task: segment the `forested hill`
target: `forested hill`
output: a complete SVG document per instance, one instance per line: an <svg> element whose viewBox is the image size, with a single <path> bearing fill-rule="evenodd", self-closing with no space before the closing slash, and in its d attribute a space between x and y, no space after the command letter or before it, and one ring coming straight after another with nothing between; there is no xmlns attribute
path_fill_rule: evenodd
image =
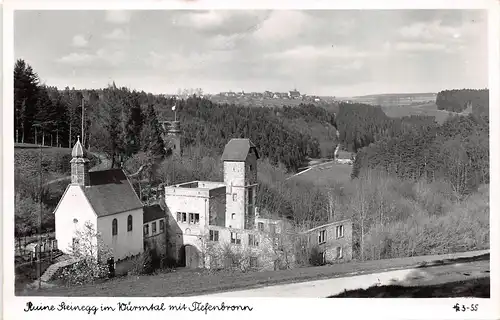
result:
<svg viewBox="0 0 500 320"><path fill-rule="evenodd" d="M451 117L441 125L418 132L410 131L397 136L385 138L362 149L358 153L353 168L353 177L357 177L360 171L367 168L376 168L381 169L404 180L417 180L422 178L428 181L448 181L457 194L466 194L476 191L480 184L489 184L489 125L487 121L473 114Z"/></svg>
<svg viewBox="0 0 500 320"><path fill-rule="evenodd" d="M229 139L246 137L251 139L258 146L261 155L270 159L272 163L282 163L291 171L297 170L305 162L307 157L320 157L319 141L306 132L302 132L284 124L283 120L278 117L275 111L269 108L252 108L228 104L218 104L206 99L192 97L185 100L177 101L178 114L182 123L183 137L185 145L201 144L220 153ZM160 117L167 118L173 118L171 107L175 100L168 100L166 106L157 106ZM312 106L299 106L295 108L320 108Z"/></svg>
<svg viewBox="0 0 500 320"><path fill-rule="evenodd" d="M356 152L360 149L382 139L400 136L403 133L416 131L417 132L426 131L433 127L437 126L434 117L428 116L407 116L400 118L392 118L387 116L383 111L380 106L375 106L358 103L340 103L338 113L335 120L340 134L339 139L343 146L350 151Z"/></svg>
<svg viewBox="0 0 500 320"><path fill-rule="evenodd" d="M470 89L460 89L458 90L446 90L439 92L436 98L436 104L439 110L443 110L460 113L466 110L469 103L473 106L471 111L477 115L488 114L489 96L489 89L483 89L478 90Z"/></svg>
<svg viewBox="0 0 500 320"><path fill-rule="evenodd" d="M186 147L194 144L202 145L212 151L220 154L224 146L230 138L248 137L258 146L262 156L270 159L272 163L283 163L288 170L293 171L302 166L308 157L315 158L321 156L319 137L328 142L328 135L306 129L311 123L321 126L326 126L330 133L335 131L333 127L334 119L333 113L313 105L302 105L292 108L275 109L269 108L252 108L227 104L218 104L195 96L182 100L175 100L166 96L133 91L113 85L108 88L99 90L77 90L66 88L62 91L52 87L41 85L37 75L31 67L20 59L15 65L14 76L14 102L15 106L14 131L16 142L32 143L36 142L48 145L68 147L80 136L86 147L107 154L113 165L118 165L139 151L145 151L149 148L159 149L159 120L171 120L174 116L171 108L175 103L178 119L182 121L183 143ZM82 134L82 113L84 118L84 131ZM297 126L301 117L305 124Z"/></svg>

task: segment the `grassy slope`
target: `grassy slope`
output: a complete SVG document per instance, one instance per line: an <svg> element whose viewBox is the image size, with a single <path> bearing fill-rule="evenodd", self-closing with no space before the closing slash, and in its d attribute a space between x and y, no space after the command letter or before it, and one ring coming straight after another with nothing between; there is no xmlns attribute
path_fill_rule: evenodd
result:
<svg viewBox="0 0 500 320"><path fill-rule="evenodd" d="M345 184L349 183L352 169L352 166L343 164L327 163L328 164L323 164L313 168L292 178L290 178L299 181L304 181L311 182L319 186L326 186L335 183Z"/></svg>
<svg viewBox="0 0 500 320"><path fill-rule="evenodd" d="M288 270L244 273L238 272L224 272L210 273L206 271L184 270L148 276L134 276L115 279L98 284L73 287L55 287L40 291L17 292L16 295L73 296L135 296L139 297L180 296L198 295L202 294L239 289L245 289L276 284L281 284L332 278L359 274L401 269L412 267L422 267L432 265L445 265L460 262L481 261L489 259L489 254L478 253L474 256L464 256L453 254L438 256L427 256L360 262L354 262L318 267L300 268Z"/></svg>
<svg viewBox="0 0 500 320"><path fill-rule="evenodd" d="M308 134L312 137L318 139L322 157L327 157L329 151L333 149L335 145L336 135L336 130L334 126L328 123L312 122L307 122L302 119L297 119L291 120L287 119L283 119L285 125L298 131L304 133Z"/></svg>
<svg viewBox="0 0 500 320"><path fill-rule="evenodd" d="M490 277L485 277L483 278L433 285L425 286L412 286L412 287L396 285L382 286L374 286L367 289L361 289L348 291L328 298L442 298L465 297L486 298L490 298Z"/></svg>

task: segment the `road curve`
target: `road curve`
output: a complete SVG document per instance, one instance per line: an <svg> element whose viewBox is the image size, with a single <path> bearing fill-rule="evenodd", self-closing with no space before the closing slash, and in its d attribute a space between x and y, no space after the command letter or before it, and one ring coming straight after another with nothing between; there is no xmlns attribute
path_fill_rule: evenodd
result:
<svg viewBox="0 0 500 320"><path fill-rule="evenodd" d="M471 262L422 268L415 268L376 273L357 275L354 273L345 277L281 285L277 285L246 290L242 290L227 292L206 295L202 297L283 297L306 298L323 298L339 294L347 290L366 289L373 286L393 285L414 286L432 285L479 278L489 277L489 260Z"/></svg>

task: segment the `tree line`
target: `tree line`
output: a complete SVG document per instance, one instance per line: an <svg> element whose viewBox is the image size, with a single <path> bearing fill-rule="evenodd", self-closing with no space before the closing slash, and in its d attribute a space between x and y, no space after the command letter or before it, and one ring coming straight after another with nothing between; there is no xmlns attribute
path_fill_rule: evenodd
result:
<svg viewBox="0 0 500 320"><path fill-rule="evenodd" d="M427 181L435 181L443 178L450 183L458 194L465 195L477 190L480 185L489 183L489 127L488 122L472 114L449 117L442 125L427 127L423 130L408 131L394 137L387 137L361 149L358 153L353 168L352 177L357 177L363 168L381 169L402 179L415 181L423 178Z"/></svg>
<svg viewBox="0 0 500 320"><path fill-rule="evenodd" d="M228 104L218 104L194 95L181 100L163 95L154 95L118 87L114 84L105 89L95 90L75 90L67 87L63 90L41 84L38 76L26 62L18 60L15 66L14 78L15 90L15 108L14 131L16 142L26 142L57 146L70 147L79 135L85 147L108 155L114 166L118 166L140 150L144 151L154 149L156 153L161 153L162 147L159 119L172 119L174 115L171 109L175 104L178 118L181 122L183 145L204 145L216 152L221 152L230 138L249 137L259 148L261 155L269 159L274 163L283 163L289 171L294 171L302 166L307 157L319 157L319 141L309 135L284 125L278 116L269 108L251 108ZM312 106L300 106L302 115L311 110Z"/></svg>
<svg viewBox="0 0 500 320"><path fill-rule="evenodd" d="M465 111L470 104L472 110L476 115L486 113L488 112L489 100L489 89L456 89L454 90L445 90L441 91L437 94L436 103L438 110L444 110L459 113Z"/></svg>
<svg viewBox="0 0 500 320"><path fill-rule="evenodd" d="M356 152L360 149L385 138L397 137L404 133L416 131L416 132L427 131L428 129L437 125L434 117L428 116L413 115L400 118L391 118L386 115L380 106L375 106L359 103L346 103L340 102L339 109L335 119L335 123L339 133L339 142L349 151Z"/></svg>

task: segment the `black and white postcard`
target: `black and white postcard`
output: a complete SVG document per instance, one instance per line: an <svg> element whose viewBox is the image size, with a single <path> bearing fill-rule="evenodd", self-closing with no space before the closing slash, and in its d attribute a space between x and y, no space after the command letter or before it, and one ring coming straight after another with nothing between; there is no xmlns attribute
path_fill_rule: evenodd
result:
<svg viewBox="0 0 500 320"><path fill-rule="evenodd" d="M50 2L6 1L3 6L3 130L2 134L3 301L5 319L152 317L163 318L305 316L328 314L332 317L402 319L496 319L500 316L498 266L498 196L499 8L497 1L423 1L356 1L352 3L317 1L266 2L196 1Z"/></svg>

